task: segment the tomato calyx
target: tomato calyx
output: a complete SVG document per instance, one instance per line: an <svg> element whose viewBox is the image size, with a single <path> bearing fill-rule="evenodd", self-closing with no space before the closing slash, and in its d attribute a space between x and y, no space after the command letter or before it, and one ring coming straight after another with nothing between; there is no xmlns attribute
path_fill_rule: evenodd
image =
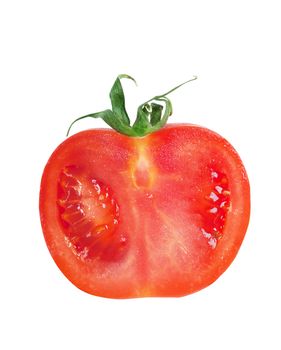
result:
<svg viewBox="0 0 281 350"><path fill-rule="evenodd" d="M125 105L125 95L121 83L121 79L125 78L133 81L136 83L135 79L130 76L125 74L120 74L116 79L110 92L110 97L112 109L107 109L103 111L83 116L76 119L72 122L67 132L67 137L73 125L78 121L85 118L101 118L112 128L121 134L132 137L141 137L157 131L166 125L168 119L172 114L172 104L167 95L171 93L183 85L197 79L197 75L163 94L155 96L139 106L137 112L137 116L135 122L131 125L129 116L128 116Z"/></svg>

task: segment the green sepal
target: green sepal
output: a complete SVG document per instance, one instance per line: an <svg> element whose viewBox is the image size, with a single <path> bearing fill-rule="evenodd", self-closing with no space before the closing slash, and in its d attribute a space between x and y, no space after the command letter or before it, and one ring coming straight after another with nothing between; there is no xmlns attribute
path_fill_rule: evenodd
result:
<svg viewBox="0 0 281 350"><path fill-rule="evenodd" d="M121 83L121 79L124 78L130 79L136 83L136 81L131 76L124 74L120 74L117 78L114 83L110 92L110 98L112 107L112 111L122 122L122 123L126 125L130 125L130 120L127 113L125 106L125 98L123 90Z"/></svg>
<svg viewBox="0 0 281 350"><path fill-rule="evenodd" d="M123 123L123 121L115 115L110 109L92 114L89 114L78 118L72 122L67 132L67 136L68 136L71 128L72 128L73 124L82 119L89 118L100 118L104 120L109 126L118 132L125 135L130 136L137 136L132 128L128 125Z"/></svg>
<svg viewBox="0 0 281 350"><path fill-rule="evenodd" d="M151 128L151 123L150 125L149 117L150 113L146 105L141 105L138 109L137 113L137 117L132 127L132 128L138 135L142 136L146 134L146 130Z"/></svg>
<svg viewBox="0 0 281 350"><path fill-rule="evenodd" d="M151 111L150 122L152 126L153 126L159 122L161 118L163 109L164 107L162 105L155 103L151 103Z"/></svg>

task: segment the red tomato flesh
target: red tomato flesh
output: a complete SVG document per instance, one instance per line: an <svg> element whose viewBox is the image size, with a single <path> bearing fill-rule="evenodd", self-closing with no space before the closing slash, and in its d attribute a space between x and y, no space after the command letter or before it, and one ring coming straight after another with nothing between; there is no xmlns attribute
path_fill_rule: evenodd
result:
<svg viewBox="0 0 281 350"><path fill-rule="evenodd" d="M170 125L150 135L139 138L126 137L112 130L100 129L84 131L70 137L57 148L47 163L42 177L40 197L40 213L44 235L52 257L65 276L80 289L95 295L114 298L123 298L153 296L182 296L198 291L215 281L227 268L236 256L247 229L250 211L250 189L245 169L237 153L227 141L217 134L205 128L185 124L181 125Z"/></svg>

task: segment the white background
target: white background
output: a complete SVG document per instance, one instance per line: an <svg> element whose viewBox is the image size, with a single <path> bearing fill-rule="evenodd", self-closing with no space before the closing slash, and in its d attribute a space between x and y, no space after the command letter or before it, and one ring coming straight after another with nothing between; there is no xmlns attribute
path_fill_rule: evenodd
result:
<svg viewBox="0 0 281 350"><path fill-rule="evenodd" d="M280 37L281 25L278 1L217 1L146 1L23 1L3 0L0 6L1 63L0 70L1 193L0 300L0 349L17 349L193 349L281 349L281 342L279 333L281 320L280 255L281 233L280 224L280 187L281 163L280 154L281 70ZM157 94L162 93L195 74L200 77L171 95L174 107L173 122L189 122L203 125L217 131L229 140L239 152L247 169L251 184L252 196L252 212L250 225L245 240L235 261L219 280L201 292L178 299L157 298L122 300L110 300L89 295L77 289L61 274L48 253L41 230L38 211L38 197L41 174L46 161L56 146L64 140L67 127L74 118L109 107L108 93L116 76L121 73L131 74L138 82L138 89L130 81L124 82L129 112L133 114L138 104ZM89 127L103 126L101 121L88 120L76 125L73 132Z"/></svg>

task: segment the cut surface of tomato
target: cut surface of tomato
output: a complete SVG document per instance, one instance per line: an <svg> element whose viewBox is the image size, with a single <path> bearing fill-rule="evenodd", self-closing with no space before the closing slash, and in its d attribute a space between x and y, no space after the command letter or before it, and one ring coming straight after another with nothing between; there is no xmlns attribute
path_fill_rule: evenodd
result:
<svg viewBox="0 0 281 350"><path fill-rule="evenodd" d="M128 137L107 129L97 129L80 132L67 139L54 151L45 168L42 179L40 197L40 213L44 235L53 259L67 278L79 288L94 295L115 298L125 298L151 296L182 296L198 291L215 281L227 268L236 256L247 229L250 211L250 189L245 169L237 153L225 139L208 129L188 124L171 125L144 137Z"/></svg>

